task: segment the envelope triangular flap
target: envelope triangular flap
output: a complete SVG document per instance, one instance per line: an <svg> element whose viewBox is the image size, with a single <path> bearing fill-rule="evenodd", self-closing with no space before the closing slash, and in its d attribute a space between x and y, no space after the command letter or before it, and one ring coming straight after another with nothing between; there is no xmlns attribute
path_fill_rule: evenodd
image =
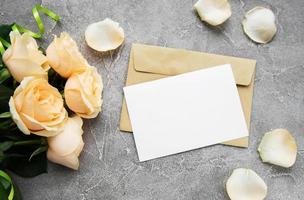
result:
<svg viewBox="0 0 304 200"><path fill-rule="evenodd" d="M214 66L223 64L223 61L227 63L227 64L231 64L235 79L238 85L247 86L251 83L252 79L255 69L256 61L249 59L232 57L192 51L179 49L176 49L139 44L133 44L132 49L133 54L134 68L136 71L159 74L166 75L175 75L200 69Z"/></svg>

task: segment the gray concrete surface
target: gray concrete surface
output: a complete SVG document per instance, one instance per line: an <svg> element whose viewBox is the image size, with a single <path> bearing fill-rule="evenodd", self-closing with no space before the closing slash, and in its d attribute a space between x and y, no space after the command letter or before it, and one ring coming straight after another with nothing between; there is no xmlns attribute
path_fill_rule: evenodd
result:
<svg viewBox="0 0 304 200"><path fill-rule="evenodd" d="M146 199L183 200L194 199L219 200L228 199L225 188L225 182L234 168L245 167L253 169L264 179L268 186L267 200L297 200L304 199L304 154L303 149L304 139L304 65L303 61L304 51L304 0L230 0L233 13L232 17L223 26L216 28L208 27L198 19L192 8L195 0L106 0L44 0L40 1L22 0L0 0L0 23L9 23L15 21L36 31L30 8L37 2L52 9L62 16L61 22L56 25L51 20L45 19L47 33L44 38L44 47L52 38L52 34L58 34L63 31L69 32L79 45L82 52L91 65L96 66L102 75L104 84L104 99L103 112L94 120L86 121L84 139L86 144L80 159L81 163L79 171L73 171L50 163L48 173L31 179L15 178L26 200L100 200L139 200ZM139 164L132 135L118 131L118 126L123 94L122 90L125 81L130 48L132 42L137 42L251 58L257 59L257 67L250 135L250 148L242 149L218 145L146 162ZM263 134L271 129L280 127L289 129L297 140L299 150L296 163L290 170L261 163L257 153L257 147ZM125 44L111 55L98 53L88 48L84 40L84 31L87 24L109 17L121 23L126 35ZM271 8L277 17L278 33L271 43L264 45L258 45L252 42L243 34L240 23L245 12L257 5Z"/></svg>

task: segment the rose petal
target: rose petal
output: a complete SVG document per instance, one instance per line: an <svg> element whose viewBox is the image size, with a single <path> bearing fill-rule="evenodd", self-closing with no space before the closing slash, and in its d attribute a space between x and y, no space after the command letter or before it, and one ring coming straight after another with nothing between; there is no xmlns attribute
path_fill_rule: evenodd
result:
<svg viewBox="0 0 304 200"><path fill-rule="evenodd" d="M196 10L202 21L204 21L211 25L216 26L221 24L225 22L231 15L231 10L229 2L226 0L200 0L195 3L194 7Z"/></svg>
<svg viewBox="0 0 304 200"><path fill-rule="evenodd" d="M57 155L64 156L65 156L72 153L76 150L77 150L78 146L81 142L82 141L82 137L81 136L83 132L82 127L82 119L77 116L72 117L74 118L69 118L65 124L63 132L54 137L52 137L48 138L48 141L49 147L55 151Z"/></svg>
<svg viewBox="0 0 304 200"><path fill-rule="evenodd" d="M84 146L84 143L81 135L83 134L82 125L83 123L81 118L77 116L72 117L68 119L68 120L62 133L54 137L52 137L48 138L48 146L49 146L47 154L48 159L51 161L65 166L76 170L79 168L79 161L78 157L80 154Z"/></svg>
<svg viewBox="0 0 304 200"><path fill-rule="evenodd" d="M11 74L17 82L21 82L24 77L30 76L34 76L41 77L47 79L47 71L49 68L46 56L43 55L41 51L38 50L38 46L35 40L29 34L25 33L21 35L17 32L11 31L10 34L11 42L11 46L4 52L3 57L3 61L6 65Z"/></svg>
<svg viewBox="0 0 304 200"><path fill-rule="evenodd" d="M62 109L60 113L59 115L59 113L55 116L53 116L53 119L48 121L43 122L44 125L46 126L50 126L50 127L59 125L61 123L65 122L67 118L68 115L67 112L63 106ZM63 113L65 114L62 114Z"/></svg>
<svg viewBox="0 0 304 200"><path fill-rule="evenodd" d="M265 133L265 134L258 148L258 151L263 162L265 162L280 166L285 167L287 168L292 166L295 163L297 154L297 147L296 142L292 135L285 129L275 129L275 130Z"/></svg>
<svg viewBox="0 0 304 200"><path fill-rule="evenodd" d="M103 86L101 77L97 72L96 68L89 66L86 70L80 73L76 73L71 76L67 81L65 87L65 99L68 107L78 115L84 118L92 118L96 117L101 110L102 100L102 90Z"/></svg>
<svg viewBox="0 0 304 200"><path fill-rule="evenodd" d="M71 37L68 33L64 32L60 34L60 37L55 37L53 41L49 46L46 51L47 56L50 66L58 73L63 77L67 78L69 77L74 73L79 72L85 70L88 65L87 61L84 58L79 51L79 50L76 43Z"/></svg>
<svg viewBox="0 0 304 200"><path fill-rule="evenodd" d="M28 45L23 39L23 35L19 35L21 34L14 31L11 31L10 34L11 46L9 47L12 51L11 52L11 56L12 56L17 59L27 59L28 55L28 51L27 46ZM25 34L27 35L26 32Z"/></svg>
<svg viewBox="0 0 304 200"><path fill-rule="evenodd" d="M30 132L34 134L46 137L54 136L60 133L62 130L68 115L63 105L63 100L61 95L57 89L52 86L44 79L39 79L32 77L25 77L20 84L15 90L14 94L11 101L10 107L13 117L17 124L19 129L20 129L27 134ZM23 125L29 130L25 132ZM20 120L23 124L19 125L18 124Z"/></svg>
<svg viewBox="0 0 304 200"><path fill-rule="evenodd" d="M229 196L231 200L262 200L266 197L267 193L267 186L264 181L260 178L258 174L252 170L251 169L237 168L239 169L235 169L227 181L226 185L226 189Z"/></svg>
<svg viewBox="0 0 304 200"><path fill-rule="evenodd" d="M33 76L41 78L47 79L47 73L41 66L34 62L28 59L17 59L13 58L15 59L10 59L9 61L5 62L10 72L15 79L16 81L21 82L23 78L29 76Z"/></svg>
<svg viewBox="0 0 304 200"><path fill-rule="evenodd" d="M33 134L38 135L44 137L53 137L61 133L63 128L64 123L63 125L62 123L60 127L59 125L55 128L47 130L45 129L46 130L36 131L32 131Z"/></svg>
<svg viewBox="0 0 304 200"><path fill-rule="evenodd" d="M98 109L88 114L78 113L76 114L83 118L87 119L91 119L97 117L101 110L101 109L102 108Z"/></svg>
<svg viewBox="0 0 304 200"><path fill-rule="evenodd" d="M120 46L123 42L124 40L124 33L123 29L119 26L119 23L115 22L112 20L108 18L104 20L96 23L90 24L87 28L85 32L85 39L88 45L89 46L94 49L98 51L107 51L115 49Z"/></svg>
<svg viewBox="0 0 304 200"><path fill-rule="evenodd" d="M277 31L277 28L275 22L275 17L272 11L269 9L261 7L255 7L246 13L244 20L242 21L243 29L245 33L249 38L258 43L267 43L272 40Z"/></svg>
<svg viewBox="0 0 304 200"><path fill-rule="evenodd" d="M66 122L68 116L67 112L64 108L63 111L64 114L60 115L60 118L57 119L53 126L47 125L53 123L51 122L40 122L24 114L22 118L27 127L31 127L34 128L30 130L32 133L38 135L46 137L52 137L57 135L61 133L63 129Z"/></svg>
<svg viewBox="0 0 304 200"><path fill-rule="evenodd" d="M50 150L47 151L47 156L48 160L49 160L55 163L60 164L69 168L76 170L78 170L79 166L79 160L77 156L73 154L72 155L62 156L62 157L57 155L54 151ZM83 148L84 144L82 141L82 147L80 146L79 148Z"/></svg>
<svg viewBox="0 0 304 200"><path fill-rule="evenodd" d="M70 109L77 113L87 113L92 111L93 109L91 105L86 105L89 103L85 103L83 100L83 96L81 93L81 91L74 89L67 89L65 90L66 102L67 104Z"/></svg>
<svg viewBox="0 0 304 200"><path fill-rule="evenodd" d="M29 130L23 122L20 117L16 109L14 101L12 97L11 97L9 101L9 104L10 112L12 116L13 121L15 122L20 131L27 135L30 135L30 131Z"/></svg>
<svg viewBox="0 0 304 200"><path fill-rule="evenodd" d="M40 122L33 118L23 113L22 113L21 117L24 122L29 129L33 132L42 130L44 129L50 131L56 131L57 129L57 127L47 126L42 122Z"/></svg>
<svg viewBox="0 0 304 200"><path fill-rule="evenodd" d="M43 130L44 128L41 123L40 123L28 115L27 115L23 113L21 113L20 116L22 120L28 129L32 132Z"/></svg>

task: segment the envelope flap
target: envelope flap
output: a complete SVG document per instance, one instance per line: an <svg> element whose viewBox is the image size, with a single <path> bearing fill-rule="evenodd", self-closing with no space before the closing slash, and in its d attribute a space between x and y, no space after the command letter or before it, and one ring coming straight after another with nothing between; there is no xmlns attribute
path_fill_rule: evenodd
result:
<svg viewBox="0 0 304 200"><path fill-rule="evenodd" d="M133 55L134 67L136 71L159 74L168 75L175 75L200 69L225 64L231 64L231 65L236 82L239 85L248 86L251 82L254 73L256 62L255 60L248 59L235 57L225 56L206 53L186 50L169 48L154 46L139 44L133 44L132 49Z"/></svg>

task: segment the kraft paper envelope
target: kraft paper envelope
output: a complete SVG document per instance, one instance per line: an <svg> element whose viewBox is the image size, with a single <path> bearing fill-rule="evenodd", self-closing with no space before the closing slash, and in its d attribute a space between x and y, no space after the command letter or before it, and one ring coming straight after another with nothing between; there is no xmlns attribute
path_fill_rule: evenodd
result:
<svg viewBox="0 0 304 200"><path fill-rule="evenodd" d="M145 82L183 73L197 70L225 64L231 64L232 70L236 81L239 94L248 129L250 126L250 119L253 93L254 77L256 60L234 57L185 50L138 44L133 44L131 49L126 86ZM124 101L122 107L120 123L120 131L132 132L132 128L131 125L125 100ZM223 143L223 144L241 147L248 147L248 137L244 137L239 139L234 140Z"/></svg>

